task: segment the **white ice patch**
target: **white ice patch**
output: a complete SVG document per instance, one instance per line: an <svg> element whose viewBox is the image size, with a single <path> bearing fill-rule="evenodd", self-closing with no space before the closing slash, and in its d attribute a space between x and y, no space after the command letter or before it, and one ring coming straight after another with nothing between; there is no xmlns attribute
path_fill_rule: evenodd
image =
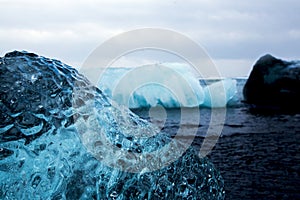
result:
<svg viewBox="0 0 300 200"><path fill-rule="evenodd" d="M106 95L114 100L118 103L126 106L130 108L138 108L162 106L166 108L191 107L196 107L200 106L209 107L225 107L230 100L235 96L237 92L236 81L231 79L222 80L211 84L203 88L199 83L198 79L192 72L187 65L183 65L171 63L161 65L159 64L143 66L135 68L108 68L103 74L99 82L99 87Z"/></svg>
<svg viewBox="0 0 300 200"><path fill-rule="evenodd" d="M229 79L225 79L211 84L211 85L206 86L204 89L205 98L204 102L202 106L207 107L212 107L216 108L221 107L225 107L227 104L236 94L237 93L236 80Z"/></svg>

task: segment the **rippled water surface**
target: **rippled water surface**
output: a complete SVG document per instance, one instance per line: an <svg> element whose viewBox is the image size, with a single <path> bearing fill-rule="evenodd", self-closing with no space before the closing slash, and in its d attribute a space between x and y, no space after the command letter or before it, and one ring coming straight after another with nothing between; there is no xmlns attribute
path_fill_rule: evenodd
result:
<svg viewBox="0 0 300 200"><path fill-rule="evenodd" d="M300 114L287 114L277 113L261 114L250 112L247 107L241 107L237 108L227 108L226 120L223 129L222 134L213 150L209 155L211 160L221 173L225 181L226 199L299 199L300 197L300 131ZM200 109L200 123L197 135L194 142L194 146L199 149L201 145L210 120L210 109ZM180 110L169 110L168 120L164 128L169 130L170 134L180 126ZM135 111L139 114L147 118L147 111ZM191 111L191 120L194 112ZM190 132L186 130L187 136Z"/></svg>

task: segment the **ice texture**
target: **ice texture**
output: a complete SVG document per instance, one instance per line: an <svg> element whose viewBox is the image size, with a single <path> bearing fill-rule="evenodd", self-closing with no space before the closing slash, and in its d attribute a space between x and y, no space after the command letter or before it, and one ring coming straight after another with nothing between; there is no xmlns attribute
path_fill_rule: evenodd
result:
<svg viewBox="0 0 300 200"><path fill-rule="evenodd" d="M220 80L214 83L201 86L198 79L190 69L189 66L177 63L166 63L162 64L156 64L137 67L141 69L132 68L109 68L104 71L99 81L99 88L111 98L120 104L127 106L131 109L161 106L168 108L193 107L207 107L211 108L226 107L229 101L233 99L237 92L236 81L231 79ZM127 80L124 85L124 79ZM134 87L135 85L140 87Z"/></svg>
<svg viewBox="0 0 300 200"><path fill-rule="evenodd" d="M174 140L167 134L159 131L156 127L141 119L127 109L114 104L97 88L90 84L88 80L74 69L56 60L45 58L32 53L14 51L0 58L0 150L0 199L224 199L224 186L222 178L211 162L206 158L200 158L190 146L181 156L179 150L183 142ZM173 140L172 155L179 155L175 161L156 170L150 170L165 159L164 155L157 155L161 159L137 164L144 155L157 152L165 146L170 145ZM124 157L124 155L141 155L134 157ZM115 148L108 148L109 144Z"/></svg>
<svg viewBox="0 0 300 200"><path fill-rule="evenodd" d="M204 95L202 87L200 85L198 80L191 71L188 66L171 63L167 63L163 64L157 64L140 66L136 68L109 68L105 70L99 82L99 88L111 97L115 101L130 108L140 108L155 107L158 105L168 108L189 107L195 107L200 105L203 103Z"/></svg>
<svg viewBox="0 0 300 200"><path fill-rule="evenodd" d="M237 92L237 86L236 80L230 79L224 79L206 86L204 89L204 101L202 105L202 106L214 108L222 107L226 107L226 106L230 100L232 100L235 96Z"/></svg>

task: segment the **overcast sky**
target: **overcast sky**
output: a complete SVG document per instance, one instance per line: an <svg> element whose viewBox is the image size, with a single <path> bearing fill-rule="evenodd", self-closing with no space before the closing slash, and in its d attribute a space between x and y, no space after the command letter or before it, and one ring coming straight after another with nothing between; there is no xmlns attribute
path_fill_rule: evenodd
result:
<svg viewBox="0 0 300 200"><path fill-rule="evenodd" d="M53 0L49 1L37 0L0 0L0 53L2 57L6 52L17 49L31 51L49 57L58 59L75 67L80 67L90 53L102 43L112 37L123 32L139 28L150 27L171 29L187 36L203 47L214 61L224 76L244 76L248 74L254 62L261 56L267 53L286 59L300 59L300 0L271 0L267 1L255 0L149 0Z"/></svg>

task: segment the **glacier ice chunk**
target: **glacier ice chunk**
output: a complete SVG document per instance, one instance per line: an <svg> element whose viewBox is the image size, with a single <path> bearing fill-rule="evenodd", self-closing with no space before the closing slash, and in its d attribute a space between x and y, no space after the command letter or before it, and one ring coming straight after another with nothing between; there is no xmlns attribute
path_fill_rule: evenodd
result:
<svg viewBox="0 0 300 200"><path fill-rule="evenodd" d="M222 178L211 162L206 158L200 158L190 146L180 157L179 150L182 145L180 141L173 140L167 133L160 132L153 126L140 118L127 109L115 105L97 88L90 84L88 80L74 69L56 60L49 59L32 53L14 51L0 58L0 131L0 199L179 199L224 199L224 186ZM159 150L172 144L172 151L163 153L173 155L179 155L174 162L169 163L156 170L151 170L152 167L165 162L166 155L157 153L158 160L151 160L151 157L147 157L151 162L141 158ZM139 172L131 173L129 167L142 166ZM142 160L141 165L134 165L135 160ZM32 82L32 74L39 74ZM110 153L115 153L113 157Z"/></svg>
<svg viewBox="0 0 300 200"><path fill-rule="evenodd" d="M131 109L140 108L146 108L160 106L167 108L192 107L208 107L212 108L217 107L226 107L227 103L235 96L237 92L236 81L232 79L225 79L211 84L205 87L202 87L197 77L193 74L189 68L189 66L176 63L165 63L163 64L158 64L141 66L136 68L109 68L105 70L99 82L99 88L111 98L120 104L124 105Z"/></svg>
<svg viewBox="0 0 300 200"><path fill-rule="evenodd" d="M146 65L135 68L110 68L106 69L99 82L99 88L111 97L115 101L130 108L154 107L160 105L166 108L191 107L196 107L203 103L204 95L203 90L199 83L198 79L192 73L188 66L181 65L161 64L155 64L151 65Z"/></svg>

